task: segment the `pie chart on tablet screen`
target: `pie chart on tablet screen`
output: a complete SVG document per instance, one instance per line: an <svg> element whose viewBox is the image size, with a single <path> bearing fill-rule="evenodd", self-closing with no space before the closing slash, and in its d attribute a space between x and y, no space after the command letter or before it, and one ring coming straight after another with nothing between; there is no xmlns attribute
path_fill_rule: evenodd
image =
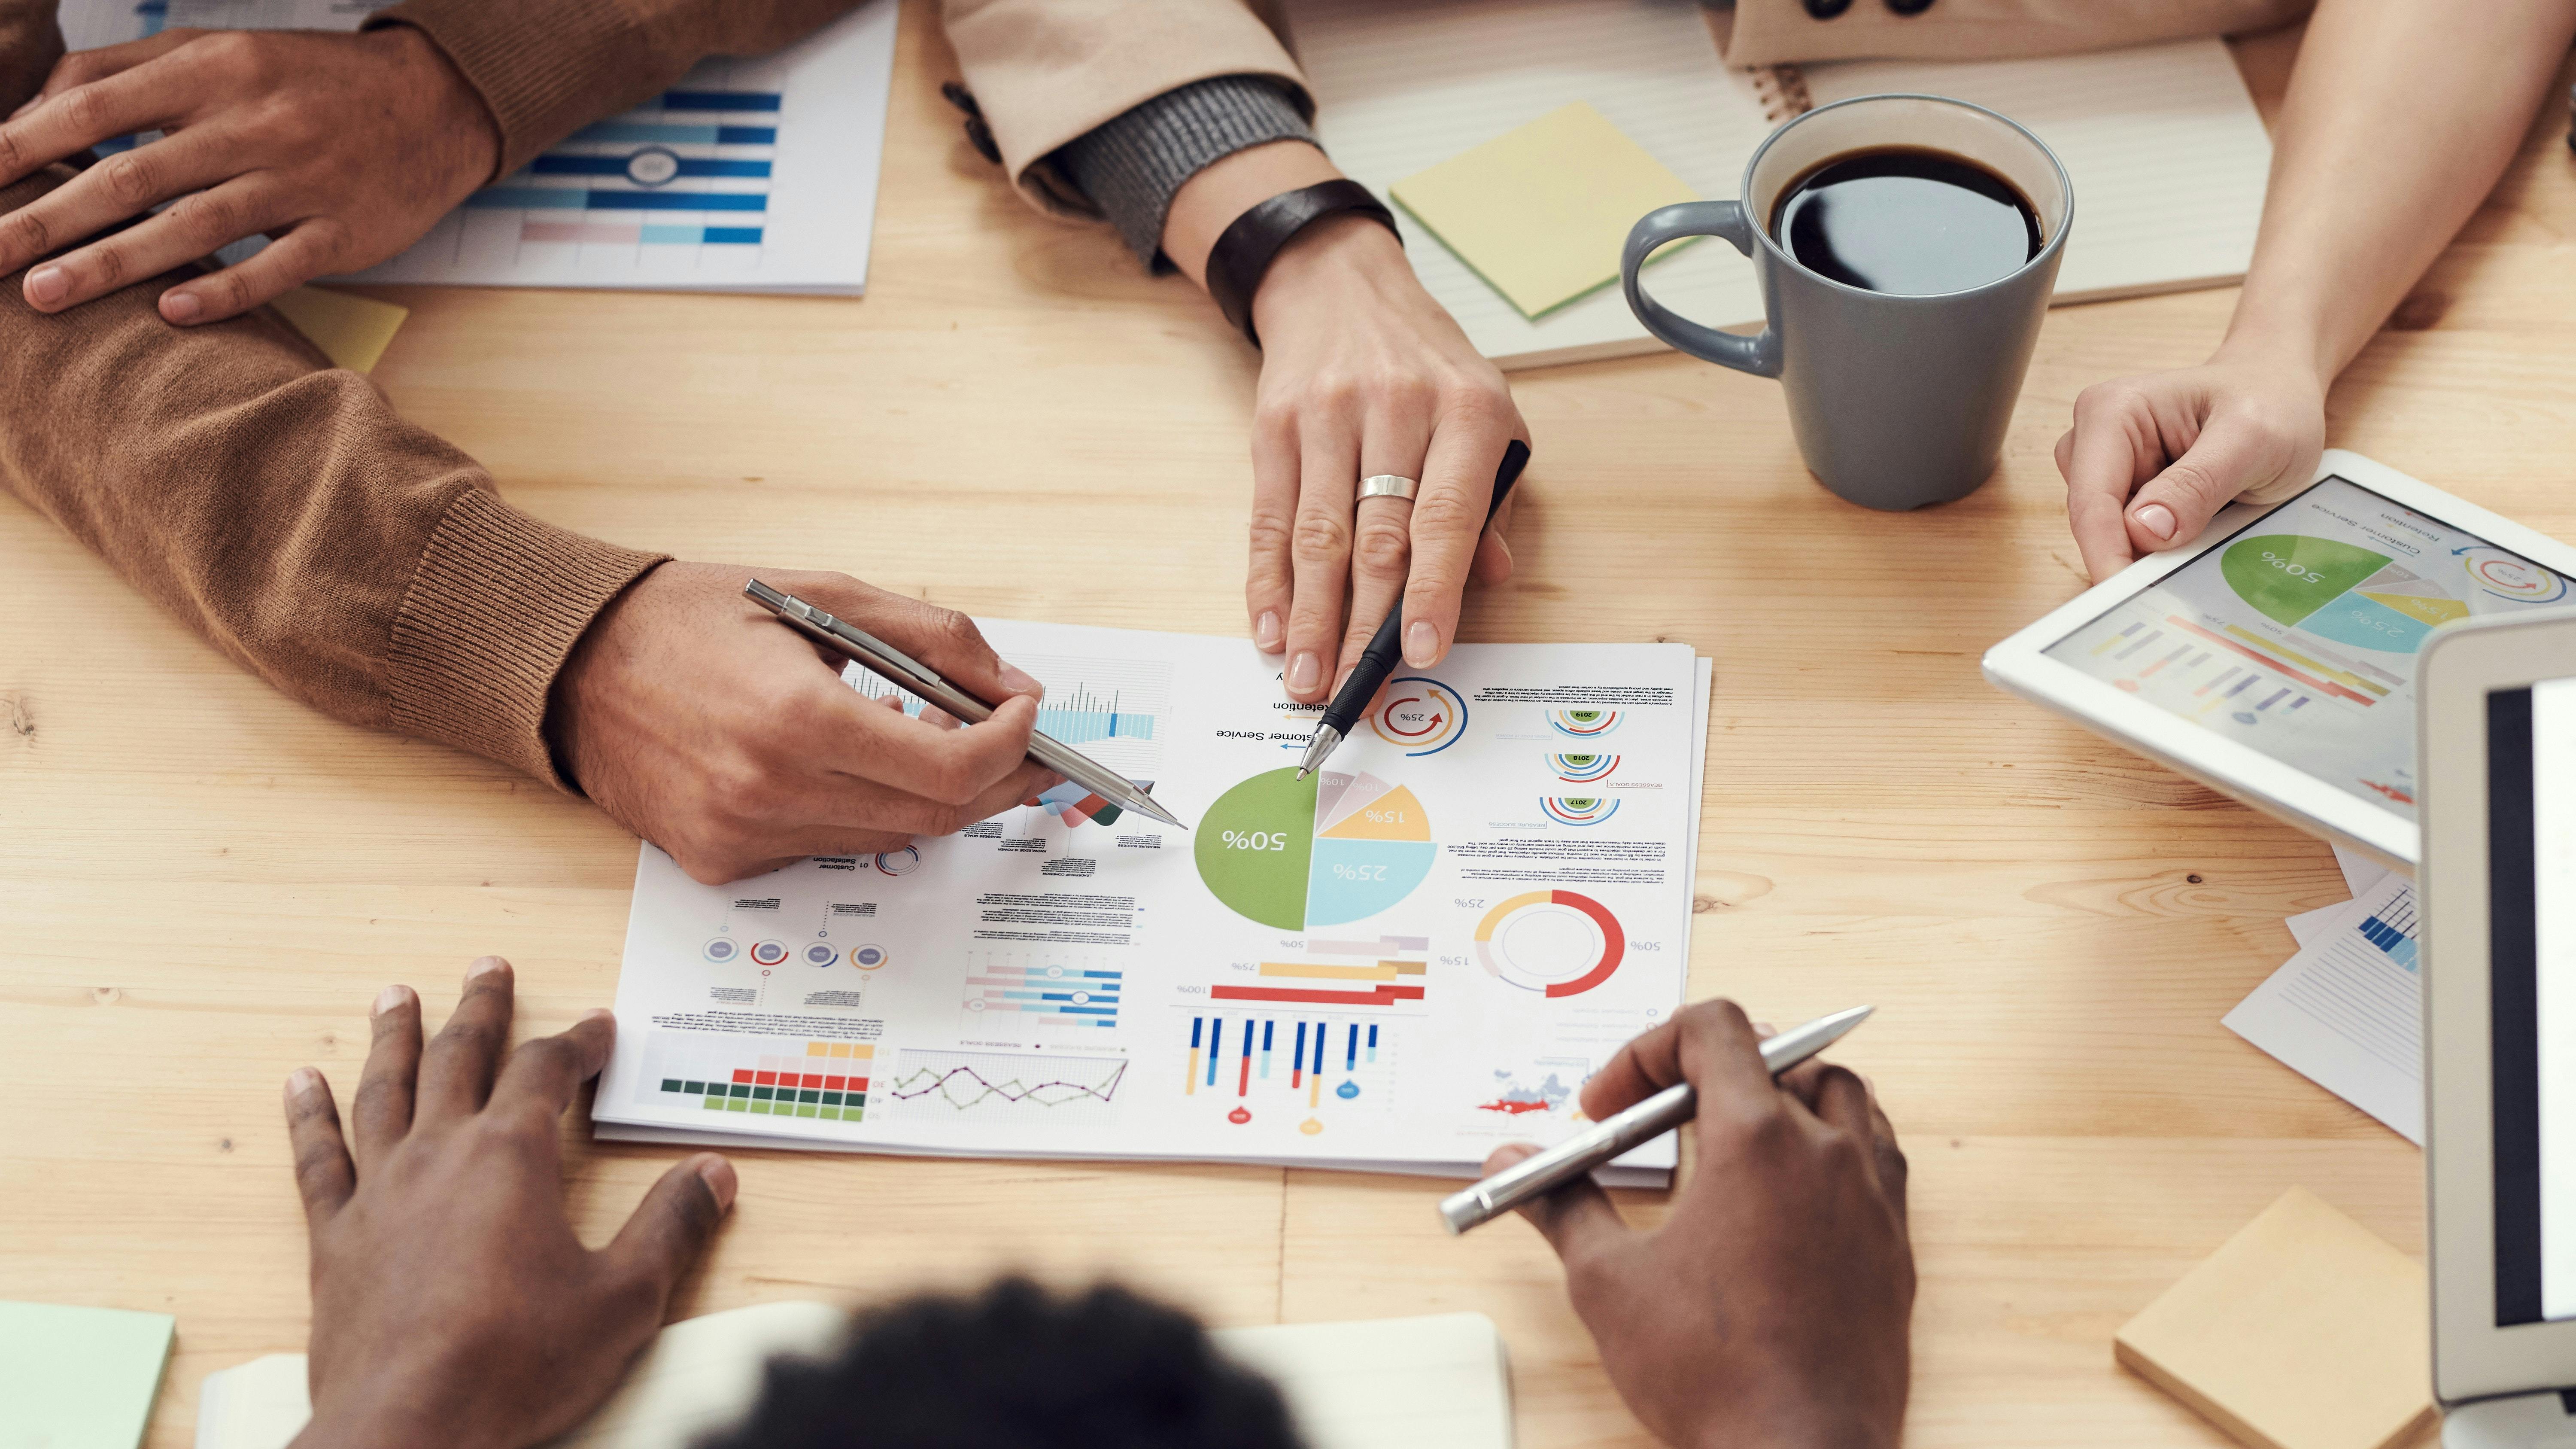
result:
<svg viewBox="0 0 2576 1449"><path fill-rule="evenodd" d="M1288 932L1341 924L1374 916L1403 902L1428 875L1439 849L1422 805L1409 788L1368 775L1326 771L1299 782L1294 769L1282 768L1245 779L1218 798L1194 835L1195 861L1203 882L1220 901L1247 918Z"/></svg>

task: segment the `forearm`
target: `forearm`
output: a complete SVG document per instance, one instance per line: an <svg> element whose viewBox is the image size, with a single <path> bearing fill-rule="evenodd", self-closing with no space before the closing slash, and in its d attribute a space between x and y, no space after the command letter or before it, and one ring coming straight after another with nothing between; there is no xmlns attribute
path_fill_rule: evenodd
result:
<svg viewBox="0 0 2576 1449"><path fill-rule="evenodd" d="M490 108L504 140L495 178L509 174L583 125L640 104L671 86L699 61L712 56L759 56L777 50L848 12L858 0L447 0L406 0L369 18L368 28L399 24L419 28L442 48Z"/></svg>
<svg viewBox="0 0 2576 1449"><path fill-rule="evenodd" d="M33 312L13 275L0 286L0 486L58 523L184 623L283 691L337 718L450 743L551 779L542 730L548 687L588 621L655 559L555 529L503 505L481 467L444 441L402 422L369 382L328 364L302 339L265 314L177 330L154 315L153 296L174 277L148 278L62 317ZM67 175L59 167L0 192L0 212L23 205Z"/></svg>
<svg viewBox="0 0 2576 1449"><path fill-rule="evenodd" d="M2256 251L2223 352L2313 365L2319 378L2331 379L2354 357L2479 204L2512 158L2576 31L2576 4L2566 0L2510 0L2480 8L2473 19L2451 7L2410 0L2323 0L2311 20L2277 128L2274 162Z"/></svg>

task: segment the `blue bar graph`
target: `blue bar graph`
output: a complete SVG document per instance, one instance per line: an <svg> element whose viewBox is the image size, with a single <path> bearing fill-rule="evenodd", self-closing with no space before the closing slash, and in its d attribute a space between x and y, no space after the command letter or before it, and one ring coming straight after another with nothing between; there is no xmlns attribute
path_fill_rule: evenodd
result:
<svg viewBox="0 0 2576 1449"><path fill-rule="evenodd" d="M533 174L619 176L628 175L631 162L630 157L548 154L537 157L528 168ZM771 174L771 162L764 160L697 159L684 157L676 160L676 176L684 177L768 178ZM664 153L647 153L657 158Z"/></svg>
<svg viewBox="0 0 2576 1449"><path fill-rule="evenodd" d="M675 91L664 92L660 100L661 109L673 111L733 112L776 112L781 109L782 95L775 93L708 91Z"/></svg>
<svg viewBox="0 0 2576 1449"><path fill-rule="evenodd" d="M1272 1048L1274 1022L1265 1020L1263 1025L1259 1074L1266 1080L1270 1074L1270 1060Z"/></svg>
<svg viewBox="0 0 2576 1449"><path fill-rule="evenodd" d="M615 144L718 145L776 145L776 127L610 121L597 123L573 134L571 141Z"/></svg>
<svg viewBox="0 0 2576 1449"><path fill-rule="evenodd" d="M1211 1087L1215 1084L1218 1061L1222 1053L1223 1027L1221 1018L1211 1019L1210 1047L1207 1059L1206 1084Z"/></svg>
<svg viewBox="0 0 2576 1449"><path fill-rule="evenodd" d="M2399 926L2372 915L2359 928L2359 934L2400 965L2411 971L2415 968L2418 950L2417 940Z"/></svg>
<svg viewBox="0 0 2576 1449"><path fill-rule="evenodd" d="M1374 1023L1368 1026L1366 1057L1366 1061L1370 1064L1375 1064L1378 1041L1378 1026Z"/></svg>
<svg viewBox="0 0 2576 1449"><path fill-rule="evenodd" d="M478 209L511 208L534 210L592 210L725 211L766 212L768 199L764 193L603 191L573 188L522 187L494 187L472 194L465 205Z"/></svg>
<svg viewBox="0 0 2576 1449"><path fill-rule="evenodd" d="M1359 1033L1359 1026L1355 1023L1349 1027L1346 1045L1345 1073L1355 1070L1357 1056Z"/></svg>

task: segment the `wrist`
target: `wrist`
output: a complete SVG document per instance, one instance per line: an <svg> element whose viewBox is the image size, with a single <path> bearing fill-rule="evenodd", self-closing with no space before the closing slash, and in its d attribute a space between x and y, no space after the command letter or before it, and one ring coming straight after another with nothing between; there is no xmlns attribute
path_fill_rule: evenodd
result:
<svg viewBox="0 0 2576 1449"><path fill-rule="evenodd" d="M1202 169L1174 193L1162 237L1163 251L1193 282L1204 286L1207 257L1228 227L1252 207L1288 191L1340 178L1341 174L1317 147L1300 140L1282 140L1240 150Z"/></svg>
<svg viewBox="0 0 2576 1449"><path fill-rule="evenodd" d="M503 144L497 118L451 56L424 31L407 24L395 24L362 34L359 39L388 48L405 74L418 76L431 104L431 134L440 140L448 189L464 194L495 180Z"/></svg>
<svg viewBox="0 0 2576 1449"><path fill-rule="evenodd" d="M1358 213L1343 213L1310 224L1280 249L1250 300L1255 329L1266 335L1291 331L1301 318L1325 318L1331 311L1313 300L1339 290L1371 287L1391 277L1414 280L1400 240L1375 218Z"/></svg>

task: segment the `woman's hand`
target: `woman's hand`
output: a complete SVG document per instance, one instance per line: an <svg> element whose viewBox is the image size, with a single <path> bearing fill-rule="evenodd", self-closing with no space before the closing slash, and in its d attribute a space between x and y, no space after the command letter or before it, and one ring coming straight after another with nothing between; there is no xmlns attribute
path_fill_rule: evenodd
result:
<svg viewBox="0 0 2576 1449"><path fill-rule="evenodd" d="M1420 285L1396 237L1372 218L1346 214L1315 222L1280 248L1251 300L1252 319L1265 351L1252 439L1254 475L1246 604L1255 643L1265 652L1287 652L1282 672L1289 696L1304 703L1324 700L1354 663L1401 591L1405 601L1401 643L1408 665L1435 665L1454 642L1464 586L1470 574L1493 583L1509 576L1512 558L1501 537L1511 503L1484 527L1494 479L1509 442L1529 436L1499 371L1476 352L1454 320ZM1200 171L1175 194L1163 234L1164 251L1188 276L1203 283L1206 258L1225 229L1251 207L1285 192L1341 177L1320 151L1300 141L1279 141L1234 153ZM1382 473L1417 480L1416 498L1356 500L1359 480Z"/></svg>
<svg viewBox="0 0 2576 1449"><path fill-rule="evenodd" d="M2055 459L2067 483L2069 523L2090 576L2098 583L2139 556L2193 541L2217 511L2238 497L2274 502L2308 481L2323 448L2325 380L2303 354L2264 354L2223 347L2206 365L2096 384L2077 397L2073 428L2056 444Z"/></svg>
<svg viewBox="0 0 2576 1449"><path fill-rule="evenodd" d="M1368 217L1342 216L1317 223L1281 250L1253 301L1253 318L1265 348L1252 438L1254 481L1246 600L1256 643L1266 652L1286 650L1286 691L1298 701L1322 700L1353 665L1399 594L1406 600L1401 642L1406 663L1418 668L1436 664L1454 640L1464 587L1471 572L1490 583L1509 577L1512 555L1501 537L1509 503L1489 535L1484 522L1497 470L1509 442L1528 435L1499 371L1474 350L1454 320L1421 287L1394 236ZM1354 502L1358 480L1382 473L1414 478L1421 484L1413 502L1383 497Z"/></svg>

